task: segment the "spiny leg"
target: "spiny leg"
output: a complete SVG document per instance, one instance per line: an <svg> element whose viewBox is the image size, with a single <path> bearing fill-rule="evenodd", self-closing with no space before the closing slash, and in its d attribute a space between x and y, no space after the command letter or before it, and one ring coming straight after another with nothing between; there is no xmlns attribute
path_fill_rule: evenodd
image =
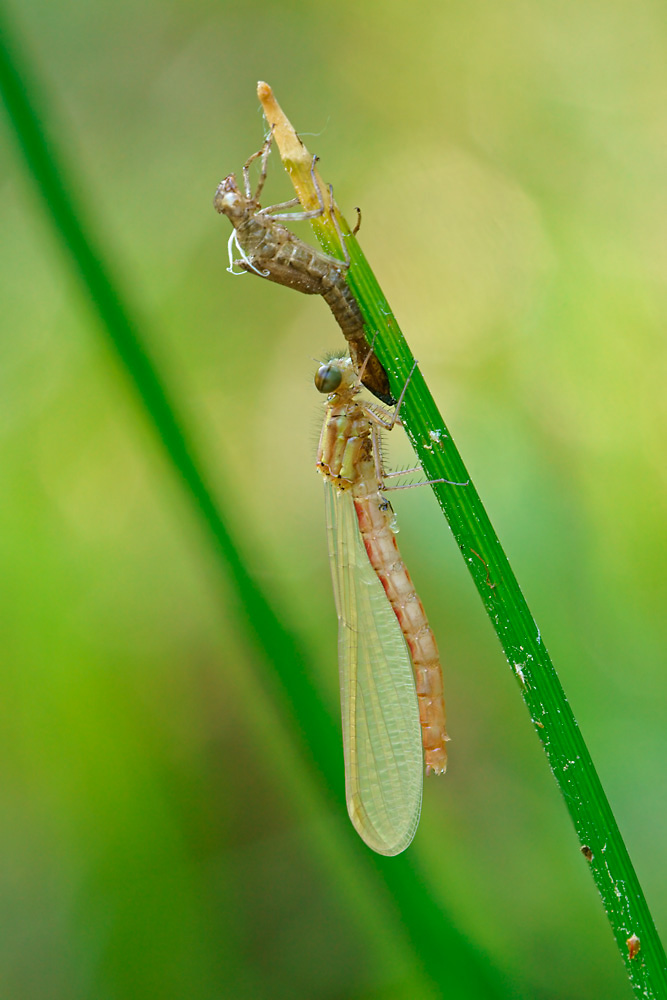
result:
<svg viewBox="0 0 667 1000"><path fill-rule="evenodd" d="M277 217L282 221L305 221L319 217L324 214L326 208L322 193L314 173L314 167L318 157L314 155L311 165L311 175L318 199L318 208L306 211L306 210L296 213L282 213ZM292 207L301 204L297 197L286 202L262 209L256 214L273 216L273 213L280 209Z"/></svg>
<svg viewBox="0 0 667 1000"><path fill-rule="evenodd" d="M462 482L451 481L445 478L436 478L438 479L426 480L421 482L388 487L383 485L383 492L401 490L442 483L444 484L464 487L469 485L470 480ZM385 479L395 476L405 475L423 470L419 466L417 468L403 472L385 474Z"/></svg>
<svg viewBox="0 0 667 1000"><path fill-rule="evenodd" d="M390 487L385 486L385 480L422 471L421 466L398 472L386 473L382 466L381 441L379 434L379 429L392 430L395 425L400 422L399 414L403 403L408 385L417 366L418 362L415 360L401 392L390 420L389 414L384 412L380 413L368 406L364 406L366 414L372 424L371 431L376 475L380 484L380 488L383 492L413 488L441 483L457 486L467 486L470 482L457 482L448 480L444 477L420 482Z"/></svg>
<svg viewBox="0 0 667 1000"><path fill-rule="evenodd" d="M329 183L329 207L328 209L331 221L336 231L338 238L344 257L346 266L349 267L350 263L350 256L337 218L335 212L335 202L333 192L333 185ZM315 167L319 157L314 155L311 165L310 173L313 185L317 193L321 210L320 214L323 214L325 210L325 204L323 194L321 190L318 178L315 171Z"/></svg>
<svg viewBox="0 0 667 1000"><path fill-rule="evenodd" d="M362 406L369 420L374 424L389 432L397 424L401 424L399 413L403 403L408 385L417 366L418 362L415 360L408 376L405 382L398 400L392 413L387 410L382 409L375 404L361 403ZM376 333L370 346L369 351L360 370L359 379L360 385L366 364L372 353L377 333Z"/></svg>
<svg viewBox="0 0 667 1000"><path fill-rule="evenodd" d="M255 215L268 215L270 216L278 210L293 207L300 204L299 199L295 197L287 201L270 206L259 210ZM303 213L293 213L288 215L286 214L279 216L281 219L294 220L298 221L303 217Z"/></svg>
<svg viewBox="0 0 667 1000"><path fill-rule="evenodd" d="M419 362L415 359L401 391L395 407L391 425L388 429L392 429L395 423L399 422L399 415L406 393L407 389Z"/></svg>
<svg viewBox="0 0 667 1000"><path fill-rule="evenodd" d="M330 217L336 231L340 245L344 255L345 264L349 269L350 263L350 256L335 211L335 203L333 193L333 185L329 183L329 190L330 202L329 211ZM318 193L321 199L321 193L319 190L319 185L317 185L318 189ZM312 175L316 184L315 174Z"/></svg>
<svg viewBox="0 0 667 1000"><path fill-rule="evenodd" d="M258 201L266 179L267 173L267 164L273 137L273 130L271 130L262 147L248 158L243 168L243 176L245 193L248 200L253 200L252 191L250 184L249 170L251 163L261 156L260 174L256 191L254 196L254 200Z"/></svg>
<svg viewBox="0 0 667 1000"><path fill-rule="evenodd" d="M318 208L297 213L281 213L279 217L282 221L304 221L320 217L324 214L327 208L315 169L319 157L313 156L310 170L312 183L318 199ZM329 204L328 211L342 250L346 267L350 266L350 258L346 243L335 212L335 203L333 193L333 186L329 184ZM273 216L276 211L300 204L299 198L294 199L260 210L257 214L265 214Z"/></svg>

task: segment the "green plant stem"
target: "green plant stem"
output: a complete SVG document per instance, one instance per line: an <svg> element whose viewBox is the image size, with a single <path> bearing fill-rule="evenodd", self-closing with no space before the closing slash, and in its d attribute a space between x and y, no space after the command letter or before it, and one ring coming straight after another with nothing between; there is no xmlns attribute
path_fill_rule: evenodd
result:
<svg viewBox="0 0 667 1000"><path fill-rule="evenodd" d="M183 485L212 543L219 567L233 586L231 596L237 613L255 654L248 657L259 674L249 686L264 691L282 725L283 740L293 748L302 783L332 805L342 821L336 842L338 883L354 882L355 913L391 893L395 908L393 923L411 943L424 980L443 996L485 995L490 1000L507 996L502 975L469 940L435 895L415 853L395 859L379 858L363 847L344 817L339 719L334 720L312 678L314 673L302 648L244 564L228 528L218 500L214 498L193 445L184 429L186 422L156 370L117 283L111 277L103 253L82 220L82 208L72 192L84 190L63 167L53 139L40 124L46 120L45 99L29 96L27 80L35 76L19 66L14 46L9 47L5 25L0 23L0 92L28 170L47 215L99 319L99 328L134 388L170 464ZM412 983L415 993L423 996L422 984ZM281 674L276 665L290 665ZM280 759L273 764L280 775Z"/></svg>
<svg viewBox="0 0 667 1000"><path fill-rule="evenodd" d="M443 479L466 486L435 483L434 490L513 673L577 833L583 858L590 868L634 992L638 997L667 998L667 959L623 839L581 733L536 624L480 498L418 368L411 377L401 410L401 419L429 481ZM347 223L336 207L337 227L328 212L311 223L317 239L327 252L342 258L339 234L343 234L350 260L348 281L363 315L368 340L387 371L394 396L398 399L415 362L387 301ZM313 180L312 159L275 101L267 85L259 83L258 91L289 175L304 208L312 209L319 203ZM634 934L640 939L640 950L632 958L628 940Z"/></svg>

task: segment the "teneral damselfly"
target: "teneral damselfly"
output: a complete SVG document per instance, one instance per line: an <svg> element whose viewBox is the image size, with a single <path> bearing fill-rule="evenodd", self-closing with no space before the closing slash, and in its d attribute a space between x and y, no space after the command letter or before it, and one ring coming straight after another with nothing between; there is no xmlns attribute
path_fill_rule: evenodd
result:
<svg viewBox="0 0 667 1000"><path fill-rule="evenodd" d="M350 359L339 358L320 366L314 381L319 391L327 394L325 419L318 450L317 466L325 480L329 545L339 626L339 659L347 807L356 831L373 850L386 855L397 855L410 844L418 823L421 806L423 772L441 774L446 770L447 742L442 673L435 639L396 543L393 511L385 496L385 479L380 458L379 431L395 426L400 402L394 415L380 407L359 402L360 380Z"/></svg>

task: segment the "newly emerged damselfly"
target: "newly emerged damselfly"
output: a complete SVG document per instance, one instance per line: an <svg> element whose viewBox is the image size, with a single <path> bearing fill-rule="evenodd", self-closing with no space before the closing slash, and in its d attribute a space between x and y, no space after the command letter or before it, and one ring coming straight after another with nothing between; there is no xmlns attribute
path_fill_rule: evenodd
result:
<svg viewBox="0 0 667 1000"><path fill-rule="evenodd" d="M327 394L325 419L318 449L317 466L325 480L329 548L339 624L339 659L347 806L352 823L367 845L380 854L396 855L408 847L416 831L421 808L423 772L441 774L446 770L447 741L442 673L435 639L396 543L393 512L385 495L387 474L382 469L379 436L381 429L391 430L397 421L403 394L393 414L375 404L359 401L360 381L350 358L339 358L322 365L315 376L316 389Z"/></svg>

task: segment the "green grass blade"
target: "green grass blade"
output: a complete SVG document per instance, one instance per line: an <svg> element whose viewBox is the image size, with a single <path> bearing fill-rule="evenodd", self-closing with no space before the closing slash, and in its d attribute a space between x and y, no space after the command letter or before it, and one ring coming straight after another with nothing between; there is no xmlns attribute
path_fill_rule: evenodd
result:
<svg viewBox="0 0 667 1000"><path fill-rule="evenodd" d="M82 189L63 168L53 140L43 127L46 103L30 95L27 81L35 75L19 64L2 25L0 48L0 82L4 103L27 166L53 227L86 291L108 343L127 374L140 399L148 419L162 443L170 465L181 480L205 527L223 573L233 582L237 601L235 610L257 652L261 686L273 702L287 738L295 743L313 792L336 800L336 808L344 815L339 722L333 720L314 682L302 649L245 566L186 431L184 418L155 368L117 283L113 281L101 247L83 221L82 207L72 193ZM414 947L423 975L437 985L440 995L482 995L489 998L507 996L501 976L449 918L432 892L416 856L387 860L374 857L357 840L350 827L349 838L339 838L335 863L343 883L350 880L341 873L363 869L376 887L366 890L366 904L359 899L369 879L356 886L355 907L372 906L376 896L383 895L380 879L391 892L403 932ZM282 674L277 671L278 664L290 665ZM29 90L38 92L34 82Z"/></svg>
<svg viewBox="0 0 667 1000"><path fill-rule="evenodd" d="M634 992L639 997L667 998L667 958L625 844L581 733L533 617L480 498L418 368L411 376L401 411L401 419L428 479L451 481L432 486L513 673L576 830L582 854L586 857ZM325 251L342 258L339 233L343 234L350 260L348 281L363 314L368 339L388 373L393 394L398 399L413 369L414 359L386 299L355 237L336 207L337 227L328 214L311 222L316 236ZM290 177L303 207L310 210L319 204L313 181L312 159L278 106L266 84L259 83L258 93ZM627 944L633 934L640 940L639 952Z"/></svg>

